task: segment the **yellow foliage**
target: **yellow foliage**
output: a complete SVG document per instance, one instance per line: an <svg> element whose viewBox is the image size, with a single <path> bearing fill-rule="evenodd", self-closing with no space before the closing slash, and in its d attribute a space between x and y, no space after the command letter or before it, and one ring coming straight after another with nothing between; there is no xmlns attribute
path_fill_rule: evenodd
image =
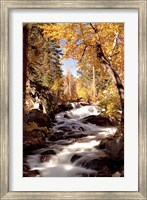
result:
<svg viewBox="0 0 147 200"><path fill-rule="evenodd" d="M97 42L100 43L104 54L107 60L112 64L114 68L120 76L122 83L124 79L124 23L91 23L93 24L87 23L54 23L52 24L45 24L41 26L43 30L44 37L51 37L55 39L60 41L64 40L67 42L62 46L62 50L64 53L62 59L66 59L71 58L78 60L78 65L81 70L85 66L93 66L100 69L101 76L100 77L102 81L106 79L106 74L105 69L102 69L103 66L100 64L95 47ZM106 107L106 114L112 118L115 118L119 117L116 111L120 106L120 101L117 89L112 83L105 89L107 93L103 93L105 90L99 91L97 99L92 99L91 86L87 88L81 87L77 85L77 91L78 97L81 97L87 99L97 100L101 102L101 105ZM59 85L55 80L55 82L52 89L56 91ZM95 29L99 30L96 33Z"/></svg>
<svg viewBox="0 0 147 200"><path fill-rule="evenodd" d="M105 111L103 115L106 116L112 120L119 124L121 119L121 113L119 112L121 109L121 107L119 97L117 92L116 89L115 89L113 84L112 84L108 86L105 90L100 92L101 94L99 96L99 100L100 104L98 105L103 109L104 107Z"/></svg>
<svg viewBox="0 0 147 200"><path fill-rule="evenodd" d="M30 122L29 124L25 123L24 124L24 130L27 132L31 132L33 130L37 130L35 129L42 131L46 132L44 133L49 133L52 131L46 127L40 127L34 122Z"/></svg>
<svg viewBox="0 0 147 200"><path fill-rule="evenodd" d="M91 91L87 88L81 88L77 90L77 93L80 98L86 99L90 99L91 95Z"/></svg>

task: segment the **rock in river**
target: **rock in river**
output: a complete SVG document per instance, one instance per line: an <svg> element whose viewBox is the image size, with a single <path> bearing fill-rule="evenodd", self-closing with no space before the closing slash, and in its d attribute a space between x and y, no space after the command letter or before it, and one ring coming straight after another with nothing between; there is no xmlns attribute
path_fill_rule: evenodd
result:
<svg viewBox="0 0 147 200"><path fill-rule="evenodd" d="M90 123L101 126L113 126L113 124L110 120L110 119L107 118L100 115L96 116L94 115L90 115L92 116L84 117L86 118L82 119L82 122L86 123Z"/></svg>

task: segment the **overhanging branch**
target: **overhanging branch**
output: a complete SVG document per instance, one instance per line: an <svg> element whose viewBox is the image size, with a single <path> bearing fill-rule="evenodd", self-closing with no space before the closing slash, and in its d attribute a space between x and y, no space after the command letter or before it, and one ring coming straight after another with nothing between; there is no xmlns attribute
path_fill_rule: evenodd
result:
<svg viewBox="0 0 147 200"><path fill-rule="evenodd" d="M90 25L95 32L96 33L97 33L97 29L94 27L92 23L90 23Z"/></svg>
<svg viewBox="0 0 147 200"><path fill-rule="evenodd" d="M86 51L87 46L85 46L85 47L82 54L80 61L81 62L83 58Z"/></svg>

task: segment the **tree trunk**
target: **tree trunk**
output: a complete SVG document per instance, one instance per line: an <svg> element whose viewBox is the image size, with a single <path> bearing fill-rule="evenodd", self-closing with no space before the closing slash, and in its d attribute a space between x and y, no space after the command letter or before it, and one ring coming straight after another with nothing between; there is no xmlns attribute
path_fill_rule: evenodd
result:
<svg viewBox="0 0 147 200"><path fill-rule="evenodd" d="M23 100L25 103L26 93L26 86L27 78L28 62L28 29L27 25L24 25L23 28Z"/></svg>
<svg viewBox="0 0 147 200"><path fill-rule="evenodd" d="M122 111L122 117L121 122L123 125L124 121L124 87L118 74L111 64L107 60L102 50L102 48L100 44L98 43L96 43L96 48L97 56L103 68L105 68L109 74L112 78L118 91L118 92L120 99Z"/></svg>
<svg viewBox="0 0 147 200"><path fill-rule="evenodd" d="M95 100L96 94L95 80L95 67L93 65L93 77L92 88L92 92L94 100Z"/></svg>

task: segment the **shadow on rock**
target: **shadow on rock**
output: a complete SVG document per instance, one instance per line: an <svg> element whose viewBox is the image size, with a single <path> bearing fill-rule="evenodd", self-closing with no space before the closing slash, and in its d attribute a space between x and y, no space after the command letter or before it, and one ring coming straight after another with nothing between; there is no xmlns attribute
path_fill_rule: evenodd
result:
<svg viewBox="0 0 147 200"><path fill-rule="evenodd" d="M107 118L100 115L96 116L95 115L91 115L91 116L86 117L80 121L84 122L82 123L89 123L101 126L114 126L113 122L111 121L109 121L111 120Z"/></svg>

